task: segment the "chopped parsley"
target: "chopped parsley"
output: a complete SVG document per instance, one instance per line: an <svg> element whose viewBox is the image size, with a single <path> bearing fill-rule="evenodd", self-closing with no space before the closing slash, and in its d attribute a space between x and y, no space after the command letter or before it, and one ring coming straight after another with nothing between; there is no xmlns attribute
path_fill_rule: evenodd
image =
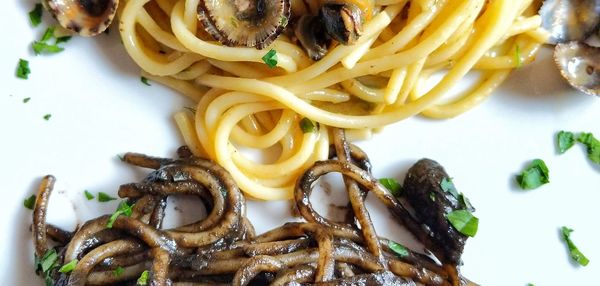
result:
<svg viewBox="0 0 600 286"><path fill-rule="evenodd" d="M73 259L68 263L63 265L59 270L59 272L64 273L68 273L73 271L76 266L78 262L78 259Z"/></svg>
<svg viewBox="0 0 600 286"><path fill-rule="evenodd" d="M315 131L315 124L309 119L305 117L299 123L300 127L304 134L305 133L310 133Z"/></svg>
<svg viewBox="0 0 600 286"><path fill-rule="evenodd" d="M151 86L151 84L150 84L148 79L145 77L143 75L140 79L142 83L148 86Z"/></svg>
<svg viewBox="0 0 600 286"><path fill-rule="evenodd" d="M557 135L557 145L559 153L562 154L566 152L569 149L575 144L575 136L572 132L564 131L560 131Z"/></svg>
<svg viewBox="0 0 600 286"><path fill-rule="evenodd" d="M289 21L290 20L286 17L285 16L281 16L280 21L280 25L284 27L286 27Z"/></svg>
<svg viewBox="0 0 600 286"><path fill-rule="evenodd" d="M53 38L54 36L55 28L51 26L46 29L40 41L41 42L45 42Z"/></svg>
<svg viewBox="0 0 600 286"><path fill-rule="evenodd" d="M434 192L430 192L429 196L430 200L434 202L436 201L436 197Z"/></svg>
<svg viewBox="0 0 600 286"><path fill-rule="evenodd" d="M99 192L97 197L99 202L106 202L114 200L118 199L113 197L112 197L107 194L103 192Z"/></svg>
<svg viewBox="0 0 600 286"><path fill-rule="evenodd" d="M31 99L32 98L28 97L23 99L23 103L28 103Z"/></svg>
<svg viewBox="0 0 600 286"><path fill-rule="evenodd" d="M47 114L43 116L43 119L47 121L49 121L49 119L50 119L52 115L51 114Z"/></svg>
<svg viewBox="0 0 600 286"><path fill-rule="evenodd" d="M31 71L29 67L29 63L28 61L20 58L17 66L16 75L19 78L24 79L28 79L28 75L32 72Z"/></svg>
<svg viewBox="0 0 600 286"><path fill-rule="evenodd" d="M117 209L111 216L108 221L106 227L111 229L118 216L123 215L129 217L131 216L132 212L133 205L134 204L130 205L125 201L121 201Z"/></svg>
<svg viewBox="0 0 600 286"><path fill-rule="evenodd" d="M35 27L36 27L41 23L43 11L43 7L42 4L38 3L36 3L34 9L29 12L29 16L30 22L34 28Z"/></svg>
<svg viewBox="0 0 600 286"><path fill-rule="evenodd" d="M592 133L582 133L578 136L577 141L583 144L587 147L588 158L593 162L597 164L600 164L600 141L595 138Z"/></svg>
<svg viewBox="0 0 600 286"><path fill-rule="evenodd" d="M457 230L461 233L470 237L474 237L477 232L479 219L473 215L470 211L466 210L457 210L449 213L446 216L448 220L453 226Z"/></svg>
<svg viewBox="0 0 600 286"><path fill-rule="evenodd" d="M583 266L587 266L589 262L589 259L584 256L574 244L570 237L570 236L573 231L574 230L564 226L562 228L561 226L561 231L563 239L567 245L571 258L580 265Z"/></svg>
<svg viewBox="0 0 600 286"><path fill-rule="evenodd" d="M379 181L381 184L391 192L393 196L398 197L400 196L402 191L402 187L398 181L393 178L380 178Z"/></svg>
<svg viewBox="0 0 600 286"><path fill-rule="evenodd" d="M48 285L53 285L53 280L51 276L51 271L57 267L56 263L58 260L58 255L55 249L51 248L45 253L42 258L35 256L36 272L41 272L43 275L47 286Z"/></svg>
<svg viewBox="0 0 600 286"><path fill-rule="evenodd" d="M38 55L43 53L47 53L49 54L62 52L65 49L55 44L49 44L44 42L36 41L32 43L32 47L35 54Z"/></svg>
<svg viewBox="0 0 600 286"><path fill-rule="evenodd" d="M25 199L23 203L23 205L27 208L32 210L33 209L35 205L36 197L35 195L31 195L31 196Z"/></svg>
<svg viewBox="0 0 600 286"><path fill-rule="evenodd" d="M521 68L523 66L523 62L521 57L521 53L520 46L518 45L516 45L515 50L515 54L516 68Z"/></svg>
<svg viewBox="0 0 600 286"><path fill-rule="evenodd" d="M58 44L61 43L65 43L71 40L72 36L64 36L56 38L56 42L54 43Z"/></svg>
<svg viewBox="0 0 600 286"><path fill-rule="evenodd" d="M92 200L96 197L94 195L87 190L86 191L85 189L84 194L87 200Z"/></svg>
<svg viewBox="0 0 600 286"><path fill-rule="evenodd" d="M528 190L535 189L545 184L549 183L549 171L546 165L543 160L539 159L535 159L523 170L520 174L516 176L516 180L520 187L524 190Z"/></svg>
<svg viewBox="0 0 600 286"><path fill-rule="evenodd" d="M262 58L263 62L269 66L271 68L272 68L276 67L278 62L276 50L272 49L270 51L265 54Z"/></svg>
<svg viewBox="0 0 600 286"><path fill-rule="evenodd" d="M452 178L449 178L445 177L445 179L444 177L440 183L440 186L442 190L451 194L454 198L459 199L459 193L453 183Z"/></svg>
<svg viewBox="0 0 600 286"><path fill-rule="evenodd" d="M405 257L409 256L409 250L404 246L400 244L393 241L389 241L388 246L398 257Z"/></svg>
<svg viewBox="0 0 600 286"><path fill-rule="evenodd" d="M124 272L125 269L123 267L119 266L113 270L113 274L116 278L117 277L121 276Z"/></svg>
<svg viewBox="0 0 600 286"><path fill-rule="evenodd" d="M142 272L140 276L137 280L136 284L139 285L147 285L149 273L148 270L146 270Z"/></svg>

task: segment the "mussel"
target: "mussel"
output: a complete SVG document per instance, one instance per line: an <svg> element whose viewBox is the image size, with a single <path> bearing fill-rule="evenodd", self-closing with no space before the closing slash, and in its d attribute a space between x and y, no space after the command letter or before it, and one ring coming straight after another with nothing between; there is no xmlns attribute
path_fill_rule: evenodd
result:
<svg viewBox="0 0 600 286"><path fill-rule="evenodd" d="M228 46L242 46L253 47L261 49L266 47L275 40L287 25L290 15L290 0L200 0L198 7L198 17L204 26L206 31L215 39Z"/></svg>
<svg viewBox="0 0 600 286"><path fill-rule="evenodd" d="M44 4L53 16L58 21L61 26L82 36L94 36L105 31L111 23L115 15L119 1L117 0L46 0Z"/></svg>

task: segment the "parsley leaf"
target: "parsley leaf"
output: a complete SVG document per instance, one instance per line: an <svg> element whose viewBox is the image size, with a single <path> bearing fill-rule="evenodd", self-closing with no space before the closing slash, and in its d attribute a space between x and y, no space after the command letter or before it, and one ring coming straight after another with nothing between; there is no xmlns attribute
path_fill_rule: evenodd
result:
<svg viewBox="0 0 600 286"><path fill-rule="evenodd" d="M299 122L301 130L304 132L302 133L310 133L314 131L315 129L315 124L309 119L305 117Z"/></svg>
<svg viewBox="0 0 600 286"><path fill-rule="evenodd" d="M16 76L19 78L24 79L28 79L28 75L32 72L31 71L29 67L29 63L27 60L19 59L18 66L17 64Z"/></svg>
<svg viewBox="0 0 600 286"><path fill-rule="evenodd" d="M111 216L108 221L106 227L111 229L118 216L123 215L129 217L131 216L132 212L133 205L134 204L130 205L125 201L121 201L117 209Z"/></svg>
<svg viewBox="0 0 600 286"><path fill-rule="evenodd" d="M142 272L136 283L138 285L147 285L149 273L148 270L146 270Z"/></svg>
<svg viewBox="0 0 600 286"><path fill-rule="evenodd" d="M560 131L557 135L557 145L559 153L562 154L566 152L569 149L575 144L575 136L572 132L564 131Z"/></svg>
<svg viewBox="0 0 600 286"><path fill-rule="evenodd" d="M528 165L526 169L522 171L522 173L516 176L516 180L520 187L524 190L529 190L537 188L544 184L549 183L549 171L546 165L543 160L539 159L535 159Z"/></svg>
<svg viewBox="0 0 600 286"><path fill-rule="evenodd" d="M515 54L516 68L521 68L523 65L523 63L521 55L520 46L518 45L516 45L515 50Z"/></svg>
<svg viewBox="0 0 600 286"><path fill-rule="evenodd" d="M31 195L31 196L25 199L23 203L24 206L29 209L33 210L33 209L35 205L36 197L35 195Z"/></svg>
<svg viewBox="0 0 600 286"><path fill-rule="evenodd" d="M38 55L44 53L50 53L48 54L61 52L65 49L55 44L48 44L44 42L36 41L32 43L32 47L34 51L35 54Z"/></svg>
<svg viewBox="0 0 600 286"><path fill-rule="evenodd" d="M445 179L444 177L440 183L440 186L442 190L451 194L454 198L459 199L460 195L455 186L453 183L452 178L449 178L445 177Z"/></svg>
<svg viewBox="0 0 600 286"><path fill-rule="evenodd" d="M584 256L574 244L570 238L570 236L573 231L574 230L564 226L562 228L561 226L561 231L563 239L567 245L571 258L580 265L583 266L587 266L589 262L589 259Z"/></svg>
<svg viewBox="0 0 600 286"><path fill-rule="evenodd" d="M405 257L409 256L409 250L404 246L400 244L393 241L389 241L388 246L398 257Z"/></svg>
<svg viewBox="0 0 600 286"><path fill-rule="evenodd" d="M58 255L55 249L53 248L47 251L42 258L38 262L38 266L42 271L42 272L46 273L53 268L54 265L58 259Z"/></svg>
<svg viewBox="0 0 600 286"><path fill-rule="evenodd" d="M272 68L276 67L278 62L276 50L272 49L270 51L265 54L262 58L263 62L269 66L271 68Z"/></svg>
<svg viewBox="0 0 600 286"><path fill-rule="evenodd" d="M64 273L68 273L73 271L76 266L78 262L78 259L73 259L68 263L63 265L59 270L59 272Z"/></svg>
<svg viewBox="0 0 600 286"><path fill-rule="evenodd" d="M118 199L114 197L113 197L103 192L99 192L98 195L98 201L101 202L106 202Z"/></svg>
<svg viewBox="0 0 600 286"><path fill-rule="evenodd" d="M37 27L41 22L42 15L43 11L43 7L42 4L38 3L37 3L34 8L34 9L29 12L29 18L31 23L33 27Z"/></svg>
<svg viewBox="0 0 600 286"><path fill-rule="evenodd" d="M446 216L448 220L453 226L457 230L461 233L470 237L474 237L478 229L478 225L479 219L472 214L472 213L467 210L458 210L448 213Z"/></svg>
<svg viewBox="0 0 600 286"><path fill-rule="evenodd" d="M125 269L123 267L119 266L113 270L113 274L116 278L117 277L121 276L124 272Z"/></svg>
<svg viewBox="0 0 600 286"><path fill-rule="evenodd" d="M23 103L28 103L31 99L32 98L28 97L23 99Z"/></svg>
<svg viewBox="0 0 600 286"><path fill-rule="evenodd" d="M581 133L576 140L583 144L587 147L588 158L593 162L597 164L600 164L600 141L595 138L592 133Z"/></svg>
<svg viewBox="0 0 600 286"><path fill-rule="evenodd" d="M64 36L56 38L55 44L64 43L69 42L67 41L71 40L72 36Z"/></svg>
<svg viewBox="0 0 600 286"><path fill-rule="evenodd" d="M93 194L86 190L85 189L84 194L87 200L92 200L96 197Z"/></svg>
<svg viewBox="0 0 600 286"><path fill-rule="evenodd" d="M151 85L146 77L142 76L140 79L142 83L148 86L152 86Z"/></svg>
<svg viewBox="0 0 600 286"><path fill-rule="evenodd" d="M52 27L48 27L44 33L40 41L41 42L45 42L53 38L54 36L55 28L51 26Z"/></svg>
<svg viewBox="0 0 600 286"><path fill-rule="evenodd" d="M50 119L52 115L51 114L47 114L43 116L43 119L47 121L49 121L49 119Z"/></svg>
<svg viewBox="0 0 600 286"><path fill-rule="evenodd" d="M398 197L400 196L402 191L402 187L398 181L393 178L380 178L379 181L381 184L391 192L393 196Z"/></svg>

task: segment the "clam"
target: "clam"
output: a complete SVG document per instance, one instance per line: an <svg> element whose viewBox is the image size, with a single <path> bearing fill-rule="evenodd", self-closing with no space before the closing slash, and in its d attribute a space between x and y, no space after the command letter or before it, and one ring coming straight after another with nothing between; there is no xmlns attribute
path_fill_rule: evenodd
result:
<svg viewBox="0 0 600 286"><path fill-rule="evenodd" d="M554 57L556 64L562 75L569 83L573 87L587 94L600 96L600 48L591 46L582 42L572 41L572 42L557 44L555 48Z"/></svg>
<svg viewBox="0 0 600 286"><path fill-rule="evenodd" d="M325 32L320 18L312 15L303 15L298 21L294 31L296 37L310 58L315 61L319 60L328 52L327 47L330 41Z"/></svg>
<svg viewBox="0 0 600 286"><path fill-rule="evenodd" d="M118 0L46 0L45 5L50 12L57 20L61 26L78 34L84 36L93 36L105 31L112 21L116 13L118 4Z"/></svg>
<svg viewBox="0 0 600 286"><path fill-rule="evenodd" d="M198 17L204 26L206 31L215 39L228 46L241 46L254 47L258 49L264 48L274 41L286 26L290 16L290 0L200 0L198 7Z"/></svg>
<svg viewBox="0 0 600 286"><path fill-rule="evenodd" d="M596 31L600 22L600 0L545 0L539 11L542 21L541 27L548 31L550 35L549 39L549 43L553 44L562 43L570 41L582 41L586 39Z"/></svg>
<svg viewBox="0 0 600 286"><path fill-rule="evenodd" d="M362 33L362 24L364 20L363 12L357 5L350 3L326 3L321 7L320 14L324 27L330 37L345 45L353 45Z"/></svg>

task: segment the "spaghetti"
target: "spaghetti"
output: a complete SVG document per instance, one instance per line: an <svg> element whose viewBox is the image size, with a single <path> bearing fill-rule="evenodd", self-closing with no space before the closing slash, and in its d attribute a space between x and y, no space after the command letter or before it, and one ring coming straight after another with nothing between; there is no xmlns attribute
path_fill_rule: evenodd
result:
<svg viewBox="0 0 600 286"><path fill-rule="evenodd" d="M506 79L510 71L533 60L546 35L539 27L541 21L536 12L539 5L533 0L514 1L500 0L388 0L358 1L371 17L363 25L362 34L353 45L330 45L328 52L318 62L310 59L294 37L285 32L264 49L224 46L207 35L197 15L199 0L127 0L119 12L121 37L128 53L142 69L144 76L170 87L191 98L197 105L194 113L184 110L175 114L175 119L186 143L196 155L211 158L228 170L242 190L250 197L266 200L291 199L296 178L316 161L326 159L330 142L328 126L346 128L350 138L368 137L373 130L418 114L434 118L449 118L462 113L482 102ZM248 148L266 150L278 158L259 163L242 154ZM477 80L457 94L450 92L468 73L477 74ZM270 50L276 50L277 66L270 69L261 59ZM308 12L318 1L294 1L291 8L302 6ZM306 117L317 126L311 131L303 130L299 124ZM440 74L441 80L432 80Z"/></svg>

